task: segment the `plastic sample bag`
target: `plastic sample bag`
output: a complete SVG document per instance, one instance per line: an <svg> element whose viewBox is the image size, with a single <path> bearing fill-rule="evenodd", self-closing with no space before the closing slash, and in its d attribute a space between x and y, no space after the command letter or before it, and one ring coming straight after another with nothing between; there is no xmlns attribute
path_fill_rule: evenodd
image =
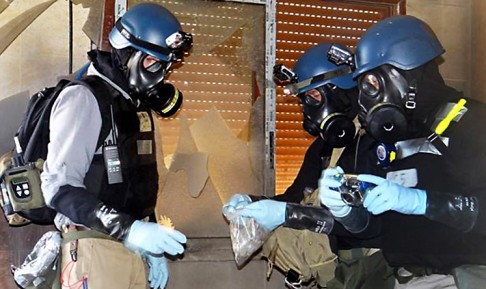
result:
<svg viewBox="0 0 486 289"><path fill-rule="evenodd" d="M263 228L252 218L240 216L239 216L237 212L225 215L229 222L230 235L236 263L239 268L243 267L260 248L270 235L270 232Z"/></svg>

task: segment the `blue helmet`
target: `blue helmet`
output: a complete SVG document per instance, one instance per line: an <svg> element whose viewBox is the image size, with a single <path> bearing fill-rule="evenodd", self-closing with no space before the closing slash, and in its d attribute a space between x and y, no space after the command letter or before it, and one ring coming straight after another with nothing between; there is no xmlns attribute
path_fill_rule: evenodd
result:
<svg viewBox="0 0 486 289"><path fill-rule="evenodd" d="M298 75L298 81L301 81L312 78L321 74L340 70L344 68L349 68L345 65L342 67L338 66L334 63L328 60L328 51L332 44L326 43L321 43L305 51L296 63L293 70ZM312 83L307 86L299 88L298 94L323 85L329 83L333 84L342 89L349 89L355 87L357 83L352 79L352 75L350 72L349 74L341 75L318 81ZM344 50L349 51L349 49L342 45L333 44Z"/></svg>
<svg viewBox="0 0 486 289"><path fill-rule="evenodd" d="M418 67L432 60L445 52L445 51L438 39L430 27L426 23L415 17L406 15L388 17L378 22L369 28L362 36L357 45L355 55L355 70L353 74L353 79L363 73L385 64L388 64L403 70L410 70Z"/></svg>
<svg viewBox="0 0 486 289"><path fill-rule="evenodd" d="M352 71L350 66L346 65L337 65L328 59L328 54L332 45L352 55L346 47L341 45L328 43L321 43L305 51L294 65L293 73L297 76L297 81L292 83L292 94L296 94L300 99L302 104L303 122L304 129L310 134L314 136L320 136L326 143L332 147L343 147L350 143L354 138L355 132L355 126L352 119L356 116L357 108L357 89L353 89L358 85L352 78Z"/></svg>
<svg viewBox="0 0 486 289"><path fill-rule="evenodd" d="M192 35L182 32L182 28L178 19L167 9L159 5L151 3L142 3L132 7L119 19L109 35L109 40L112 47L116 49L120 49L132 47L145 53L167 62L173 61L176 56L177 50L181 49L186 50L192 45Z"/></svg>

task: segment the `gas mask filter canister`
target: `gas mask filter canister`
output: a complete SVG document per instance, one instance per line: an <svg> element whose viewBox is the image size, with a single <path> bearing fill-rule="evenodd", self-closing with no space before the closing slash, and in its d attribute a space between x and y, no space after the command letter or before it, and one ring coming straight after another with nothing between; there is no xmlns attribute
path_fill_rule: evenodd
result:
<svg viewBox="0 0 486 289"><path fill-rule="evenodd" d="M182 104L183 99L183 95L181 91L180 91L171 84L167 83L159 83L148 92L145 98L141 100L146 103L148 107L162 117L169 117L173 115L178 111Z"/></svg>

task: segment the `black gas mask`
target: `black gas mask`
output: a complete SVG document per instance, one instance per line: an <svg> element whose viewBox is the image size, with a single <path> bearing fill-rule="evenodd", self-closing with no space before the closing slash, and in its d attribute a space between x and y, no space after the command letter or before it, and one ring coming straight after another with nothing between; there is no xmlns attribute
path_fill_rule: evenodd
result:
<svg viewBox="0 0 486 289"><path fill-rule="evenodd" d="M359 117L361 123L372 136L379 141L386 143L394 143L400 140L407 138L407 131L408 115L416 106L415 96L416 94L416 85L412 84L401 74L399 70L389 65L384 65L365 73L358 78L360 112Z"/></svg>
<svg viewBox="0 0 486 289"><path fill-rule="evenodd" d="M164 79L170 69L172 62L162 61L147 54L141 51L134 51L131 55L127 62L125 71L132 96L145 104L159 115L163 117L168 117L177 112L181 105L183 97L181 92L171 84L164 83Z"/></svg>
<svg viewBox="0 0 486 289"><path fill-rule="evenodd" d="M310 134L314 136L319 136L331 146L337 148L346 146L354 139L355 131L355 126L353 120L356 114L356 105L353 105L348 93L356 92L356 89L348 90L343 90L332 84L326 84L324 85L307 91L298 95L301 101L303 107L304 121L303 125L305 130Z"/></svg>

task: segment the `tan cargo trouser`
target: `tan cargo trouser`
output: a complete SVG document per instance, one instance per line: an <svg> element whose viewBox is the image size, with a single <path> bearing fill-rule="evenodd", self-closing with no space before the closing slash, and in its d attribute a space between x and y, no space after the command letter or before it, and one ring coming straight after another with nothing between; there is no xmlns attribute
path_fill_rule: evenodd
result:
<svg viewBox="0 0 486 289"><path fill-rule="evenodd" d="M145 289L149 288L145 265L140 255L136 254L129 250L118 241L101 238L91 238L82 238L64 243L61 248L61 277L60 275L61 288L66 289L78 288L99 289L115 288L120 289ZM69 232L62 235L69 240L69 235L73 233ZM71 250L76 251L75 257L72 257ZM82 232L74 232L75 233L84 233Z"/></svg>

